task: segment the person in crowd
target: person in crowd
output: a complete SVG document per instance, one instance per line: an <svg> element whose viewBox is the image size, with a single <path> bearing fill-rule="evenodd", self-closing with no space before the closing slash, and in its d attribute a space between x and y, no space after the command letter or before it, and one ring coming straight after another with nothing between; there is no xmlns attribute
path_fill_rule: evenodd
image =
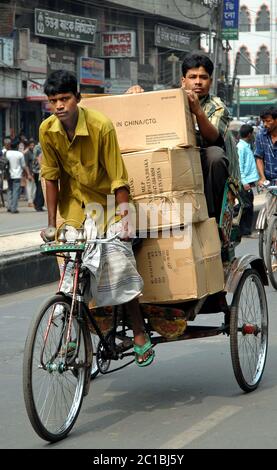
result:
<svg viewBox="0 0 277 470"><path fill-rule="evenodd" d="M35 195L36 188L33 174L33 170L34 152L35 143L34 139L30 139L28 143L28 147L26 151L25 150L24 155L26 166L29 170L28 174L28 178L26 182L26 190L28 203L28 207L32 207L34 206L33 202Z"/></svg>
<svg viewBox="0 0 277 470"><path fill-rule="evenodd" d="M248 125L254 126L256 123L256 122L253 116L250 116L250 118L247 122Z"/></svg>
<svg viewBox="0 0 277 470"><path fill-rule="evenodd" d="M240 222L240 230L242 236L250 236L252 232L252 228L254 212L254 207L253 203L254 199L253 188L259 177L256 166L255 158L251 146L253 135L254 128L250 125L246 124L241 126L240 131L240 139L237 145L239 160L242 186L240 192L240 196L243 203L243 210Z"/></svg>
<svg viewBox="0 0 277 470"><path fill-rule="evenodd" d="M9 162L9 170L10 176L8 182L8 190L7 207L7 211L14 214L19 212L18 209L18 202L20 194L20 183L22 175L25 169L28 175L29 170L25 163L24 156L22 153L17 150L17 143L12 142L10 149L6 151L5 156Z"/></svg>
<svg viewBox="0 0 277 470"><path fill-rule="evenodd" d="M34 151L34 158L32 168L32 173L33 175L36 188L35 194L33 202L35 210L38 211L43 211L44 202L44 198L42 188L40 176L41 161L42 157L41 145L39 143L35 146Z"/></svg>
<svg viewBox="0 0 277 470"><path fill-rule="evenodd" d="M263 187L264 182L269 181L273 185L277 185L277 107L271 106L272 107L267 107L260 113L261 120L263 127L260 127L258 134L256 135L255 146L255 153L256 163L259 175L258 186ZM270 192L266 192L266 216L269 221L270 216L276 211L276 195Z"/></svg>
<svg viewBox="0 0 277 470"><path fill-rule="evenodd" d="M11 142L12 142L10 137L6 136L8 137L5 137L3 143L2 154L5 155L6 151L11 149Z"/></svg>
<svg viewBox="0 0 277 470"><path fill-rule="evenodd" d="M264 127L260 129L256 137L255 146L255 155L257 167L259 174L259 185L262 186L266 179L274 184L277 179L277 107L267 107L261 112L260 116Z"/></svg>
<svg viewBox="0 0 277 470"><path fill-rule="evenodd" d="M182 72L181 85L186 91L191 111L195 118L195 122L197 141L198 146L201 148L201 160L204 180L204 184L209 216L214 217L219 221L221 212L225 183L230 174L240 181L239 163L237 151L235 142L231 133L228 128L230 120L229 111L219 97L212 96L210 92L214 67L213 63L206 55L199 53L188 53L185 57L182 66ZM144 91L138 84L127 89L127 93L134 93Z"/></svg>
<svg viewBox="0 0 277 470"><path fill-rule="evenodd" d="M119 210L118 219L114 225L118 224L122 227L121 234L120 254L116 243L108 245L106 256L107 263L102 265L103 269L108 269L105 279L117 272L118 282L114 284L115 279L110 279L110 288L104 292L110 295L111 288L116 290L114 298L124 300L127 312L131 319L134 333L134 342L135 360L138 366L147 366L153 361L154 351L149 337L145 332L143 319L139 308L138 297L141 293L143 282L137 271L130 241L133 230L130 224L130 220L126 221L126 215L129 205L129 192L128 177L119 148L114 127L108 118L96 111L78 106L81 96L77 89L77 81L75 76L67 71L59 70L49 75L45 83L44 91L47 96L52 109L53 115L43 121L40 127L40 142L42 150L41 176L45 179L46 187L46 199L48 211L48 227L56 227L57 207L63 218L77 225L85 220L85 206L92 202L100 204L107 215L107 196L114 194ZM43 229L41 236L46 240L46 233ZM120 256L120 268L116 265ZM99 276L105 275L104 270Z"/></svg>

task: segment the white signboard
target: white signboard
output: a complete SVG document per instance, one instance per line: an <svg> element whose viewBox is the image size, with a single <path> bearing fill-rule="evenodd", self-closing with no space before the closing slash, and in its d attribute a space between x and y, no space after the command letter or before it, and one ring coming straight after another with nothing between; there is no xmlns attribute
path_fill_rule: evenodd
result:
<svg viewBox="0 0 277 470"><path fill-rule="evenodd" d="M23 71L27 71L39 73L47 73L47 47L45 44L35 43L29 42L29 59L27 60L21 61L21 68Z"/></svg>
<svg viewBox="0 0 277 470"><path fill-rule="evenodd" d="M14 44L13 39L6 38L0 37L0 67L3 66L13 67L14 65L14 50L13 48Z"/></svg>
<svg viewBox="0 0 277 470"><path fill-rule="evenodd" d="M46 79L35 79L33 80L28 80L27 83L27 92L26 99L30 101L36 101L47 100L47 96L44 94L43 87L45 80Z"/></svg>
<svg viewBox="0 0 277 470"><path fill-rule="evenodd" d="M101 38L101 56L108 58L135 57L136 53L136 33L133 31L115 31L113 32L108 32L102 33Z"/></svg>

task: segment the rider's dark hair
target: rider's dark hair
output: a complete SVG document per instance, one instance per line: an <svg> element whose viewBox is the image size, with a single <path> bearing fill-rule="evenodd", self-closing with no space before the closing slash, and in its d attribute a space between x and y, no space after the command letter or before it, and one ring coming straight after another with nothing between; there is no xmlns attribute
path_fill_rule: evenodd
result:
<svg viewBox="0 0 277 470"><path fill-rule="evenodd" d="M202 66L210 76L212 76L214 68L213 62L209 59L209 57L203 54L197 53L190 53L186 55L184 60L182 64L182 69L183 77L185 77L188 71L189 70L193 68L198 68Z"/></svg>
<svg viewBox="0 0 277 470"><path fill-rule="evenodd" d="M254 129L252 128L254 127L248 124L245 124L241 126L239 133L241 138L246 138L249 134L253 134Z"/></svg>
<svg viewBox="0 0 277 470"><path fill-rule="evenodd" d="M44 92L47 96L54 95L61 93L67 93L72 92L77 98L79 94L77 84L77 79L75 75L65 70L58 70L51 73L47 78L44 84Z"/></svg>
<svg viewBox="0 0 277 470"><path fill-rule="evenodd" d="M270 116L274 119L276 119L277 117L277 107L271 106L263 109L260 114L261 119L265 118L266 117Z"/></svg>

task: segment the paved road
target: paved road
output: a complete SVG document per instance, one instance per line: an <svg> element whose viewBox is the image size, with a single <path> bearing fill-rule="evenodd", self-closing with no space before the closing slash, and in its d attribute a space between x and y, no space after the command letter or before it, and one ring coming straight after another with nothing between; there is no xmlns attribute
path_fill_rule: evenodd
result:
<svg viewBox="0 0 277 470"><path fill-rule="evenodd" d="M55 286L50 285L7 296L1 296L0 309L0 351L1 363L0 386L0 448L26 448L30 449L53 448L117 449L208 448L276 448L277 409L276 405L277 383L277 320L276 316L277 294L271 287L267 288L270 317L270 344L267 364L262 382L257 391L251 394L243 394L235 381L231 364L228 339L223 336L158 346L156 360L151 367L140 369L134 365L108 376L100 376L94 381L72 432L66 440L51 446L45 443L33 432L25 412L22 393L22 358L25 339L29 322L34 312L47 296L55 290ZM257 251L257 240L247 239L241 245L236 254ZM197 317L202 322L222 323L221 315Z"/></svg>
<svg viewBox="0 0 277 470"><path fill-rule="evenodd" d="M0 207L0 236L36 231L46 226L47 226L47 211L42 212L38 212L33 208L27 207L27 202L20 200L19 205L19 214L12 214L7 212L6 208Z"/></svg>

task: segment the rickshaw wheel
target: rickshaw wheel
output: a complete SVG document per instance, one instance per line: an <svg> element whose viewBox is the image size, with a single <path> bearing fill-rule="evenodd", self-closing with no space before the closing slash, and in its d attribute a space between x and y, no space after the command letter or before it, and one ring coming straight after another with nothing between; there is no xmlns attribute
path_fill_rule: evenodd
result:
<svg viewBox="0 0 277 470"><path fill-rule="evenodd" d="M269 278L273 288L277 290L277 239L276 241L277 233L277 217L274 215L272 215L269 220L267 232L267 238L265 254L266 254L266 264Z"/></svg>
<svg viewBox="0 0 277 470"><path fill-rule="evenodd" d="M235 376L239 386L246 392L250 392L256 389L262 377L266 361L268 342L268 313L266 296L264 286L258 271L251 269L247 269L242 276L235 292L231 308L230 323L230 342L232 363Z"/></svg>

